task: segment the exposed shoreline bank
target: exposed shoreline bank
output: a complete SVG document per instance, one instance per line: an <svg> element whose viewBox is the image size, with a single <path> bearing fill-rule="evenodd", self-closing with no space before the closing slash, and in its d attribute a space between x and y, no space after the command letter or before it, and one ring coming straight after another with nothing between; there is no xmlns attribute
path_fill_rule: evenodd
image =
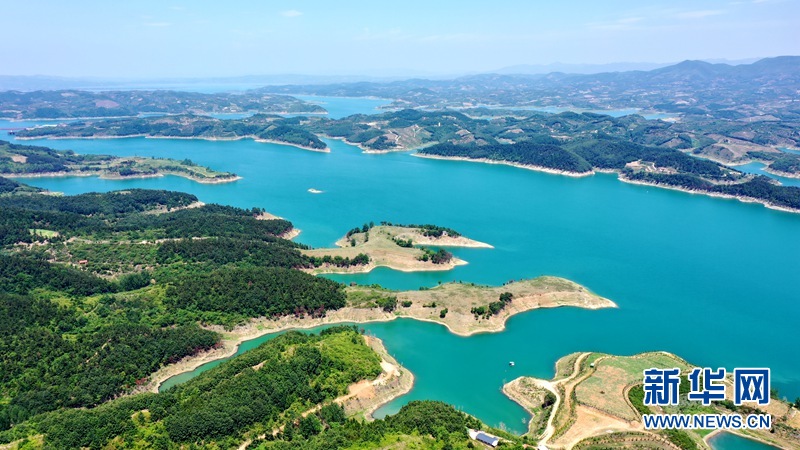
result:
<svg viewBox="0 0 800 450"><path fill-rule="evenodd" d="M773 204L765 200L759 199L753 197L739 196L701 190L693 190L670 185L666 185L657 183L651 183L638 180L632 180L620 175L618 179L623 182L636 185L649 186L663 189L667 189L697 195L703 195L711 197L737 200L744 203L757 203L767 208L784 212L795 213L800 213L800 209L785 207Z"/></svg>
<svg viewBox="0 0 800 450"><path fill-rule="evenodd" d="M683 188L676 186L657 183L653 183L637 180L632 180L624 176L617 170L601 170L595 169L590 173L578 173L558 170L535 166L517 164L509 162L492 160L461 157L447 157L414 153L412 156L431 159L474 162L490 164L500 164L541 172L559 175L564 175L577 178L581 177L594 175L596 173L616 173L619 180L626 183L668 189L687 193L727 199L734 199L746 203L757 203L774 210L792 213L800 213L800 208L792 208L776 205L766 200L750 197L732 195L702 190L695 190ZM772 172L772 174L789 178L800 178L791 174Z"/></svg>
<svg viewBox="0 0 800 450"><path fill-rule="evenodd" d="M201 184L219 184L237 181L243 178L238 176L219 178L198 178L185 173L169 171L152 174L142 174L126 176L118 175L111 175L102 173L80 172L61 172L22 173L6 174L0 174L0 176L7 178L52 178L75 177L97 177L101 179L114 180L142 179L163 177L167 175L182 177Z"/></svg>
<svg viewBox="0 0 800 450"><path fill-rule="evenodd" d="M225 141L236 141L250 139L259 143L267 143L290 146L304 150L325 153L330 153L330 148L326 146L324 149L315 148L287 142L267 139L262 139L255 136L219 137L190 136L186 137L180 136L153 136L145 134L136 134L138 135L115 136L38 136L34 137L20 136L15 136L16 140L24 141L39 140L89 140L112 139L132 139L136 138L155 139L186 140Z"/></svg>
<svg viewBox="0 0 800 450"><path fill-rule="evenodd" d="M524 169L552 174L561 175L577 178L580 178L594 175L595 171L594 170L585 172L574 172L549 168L541 166L521 164L508 161L498 160L483 158L454 157L446 156L432 155L417 153L413 153L412 156L429 159L453 161L460 161L482 163L487 164L504 165Z"/></svg>
<svg viewBox="0 0 800 450"><path fill-rule="evenodd" d="M196 355L187 357L176 363L163 367L150 376L150 381L141 389L156 392L165 381L177 375L195 370L202 365L220 359L228 358L234 355L242 343L271 334L294 330L303 330L326 325L387 322L402 318L434 323L444 326L452 334L463 337L484 333L495 333L504 331L510 318L522 313L539 309L563 307L577 307L587 309L617 308L613 301L593 294L576 284L578 291L566 292L551 292L516 298L498 315L486 320L476 321L470 313L462 314L451 310L444 319L438 316L439 309L424 308L420 303L418 308L398 308L393 312L386 312L379 308L359 308L350 306L327 312L325 317L318 318L287 316L276 319L261 317L228 331L219 326L205 327L221 334L223 338L219 347ZM407 291L416 295L420 295L415 291ZM504 286L492 288L502 290Z"/></svg>

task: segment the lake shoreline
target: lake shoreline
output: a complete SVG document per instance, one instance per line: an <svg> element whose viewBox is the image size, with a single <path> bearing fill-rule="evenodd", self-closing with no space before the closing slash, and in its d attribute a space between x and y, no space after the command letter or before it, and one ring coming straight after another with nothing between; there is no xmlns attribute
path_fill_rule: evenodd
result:
<svg viewBox="0 0 800 450"><path fill-rule="evenodd" d="M144 134L136 134L138 135L115 136L40 136L33 137L21 136L15 136L16 140L24 141L41 140L93 140L116 139L132 139L136 138L155 139L186 140L223 141L236 141L250 139L259 143L265 143L289 146L305 150L323 153L329 153L331 149L326 146L324 149L315 148L287 142L267 139L262 139L255 136L219 137L187 136L155 136Z"/></svg>
<svg viewBox="0 0 800 450"><path fill-rule="evenodd" d="M710 197L737 200L744 203L757 203L769 209L796 214L800 213L800 209L785 207L773 204L768 201L751 197L741 196L712 192L701 190L695 190L683 188L675 186L656 183L652 183L638 180L632 180L621 175L617 178L623 182L636 185L649 186L663 189L667 189L697 195L704 195Z"/></svg>
<svg viewBox="0 0 800 450"><path fill-rule="evenodd" d="M489 164L498 164L552 174L568 176L578 178L594 175L596 173L616 173L619 180L626 183L668 189L693 194L705 195L711 197L730 199L734 199L744 203L758 203L770 209L792 213L800 213L800 208L792 208L776 205L766 200L750 197L733 195L700 190L687 189L676 186L659 183L654 183L626 178L619 170L605 170L595 169L589 173L580 173L565 171L537 166L518 164L512 162L462 157L447 157L415 153L410 156L430 159L475 162ZM773 171L769 173L790 178L800 178L800 176L775 172Z"/></svg>
<svg viewBox="0 0 800 450"><path fill-rule="evenodd" d="M577 172L548 168L543 166L531 165L517 163L501 160L494 160L486 158L479 158L457 157L433 155L418 153L413 153L411 156L428 159L452 161L460 161L499 165L504 165L529 170L551 174L569 176L569 177L580 178L594 175L596 171Z"/></svg>
<svg viewBox="0 0 800 450"><path fill-rule="evenodd" d="M200 178L179 172L161 172L153 174L142 174L126 176L118 175L112 175L101 173L79 172L61 172L52 172L30 173L0 174L0 176L8 178L54 178L77 177L96 177L107 180L118 180L160 178L169 175L180 177L202 184L220 184L238 181L243 178L240 176L226 177L218 179L208 178Z"/></svg>
<svg viewBox="0 0 800 450"><path fill-rule="evenodd" d="M479 323L480 329L461 331L454 328L447 321L386 312L378 308L361 308L347 307L328 312L324 318L297 318L293 316L285 316L278 319L262 318L252 319L246 324L228 332L219 326L205 327L224 335L221 345L214 349L193 356L189 356L176 363L163 367L151 375L149 381L142 390L157 392L162 384L172 377L195 370L205 364L216 360L229 358L236 354L241 344L268 335L293 330L304 330L326 325L349 324L360 324L388 322L398 319L407 319L438 324L445 327L452 334L463 337L468 337L478 334L503 332L509 319L522 313L542 309L565 307L575 307L592 310L606 308L617 308L615 302L598 296L598 305L561 304L543 305L532 302L523 302L511 312L494 322Z"/></svg>
<svg viewBox="0 0 800 450"><path fill-rule="evenodd" d="M711 441L716 437L724 433L729 433L738 437L760 443L774 448L779 449L780 447L775 446L775 444L755 436L747 435L740 433L735 430L729 429L718 429L711 431L707 436L703 437L703 441L711 448L716 450L715 446L711 445Z"/></svg>

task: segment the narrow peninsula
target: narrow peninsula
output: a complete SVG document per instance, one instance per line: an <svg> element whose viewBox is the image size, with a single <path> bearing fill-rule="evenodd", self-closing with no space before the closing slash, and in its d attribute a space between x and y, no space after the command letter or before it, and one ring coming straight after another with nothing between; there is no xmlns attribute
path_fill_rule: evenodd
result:
<svg viewBox="0 0 800 450"><path fill-rule="evenodd" d="M314 267L307 269L310 273L366 273L377 267L387 267L404 272L423 271L444 271L467 263L441 248L434 250L424 246L492 248L491 245L469 239L452 229L431 225L395 225L384 222L379 225L371 223L353 229L336 242L337 248L304 249L303 253L313 262Z"/></svg>
<svg viewBox="0 0 800 450"><path fill-rule="evenodd" d="M176 175L201 183L223 183L235 181L242 178L233 173L221 172L199 165L188 159L180 161L166 158L146 157L121 157L106 155L79 155L72 151L60 151L38 146L17 145L4 141L0 141L0 175L15 178L73 176L97 176L108 179L150 178L168 175Z"/></svg>
<svg viewBox="0 0 800 450"><path fill-rule="evenodd" d="M154 138L177 139L229 140L250 139L260 142L283 144L318 152L329 152L328 146L314 134L299 127L301 123L298 119L288 119L277 115L265 114L258 114L238 120L224 120L211 117L182 114L179 115L69 122L53 126L42 126L25 129L15 132L18 139L100 139L143 137Z"/></svg>

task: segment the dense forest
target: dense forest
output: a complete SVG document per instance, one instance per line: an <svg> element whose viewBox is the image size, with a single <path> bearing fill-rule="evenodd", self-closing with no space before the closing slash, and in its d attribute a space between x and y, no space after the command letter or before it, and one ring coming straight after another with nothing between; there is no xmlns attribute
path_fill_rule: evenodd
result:
<svg viewBox="0 0 800 450"><path fill-rule="evenodd" d="M147 381L150 374L162 366L219 344L219 334L200 328L198 324L235 325L258 316L277 317L288 314L321 316L346 304L342 285L294 269L313 267L314 261L298 252L303 246L278 237L292 229L292 223L282 219L262 220L263 208L242 209L214 204L185 208L198 202L194 195L164 191L134 190L66 196L44 195L33 190L18 194L8 193L0 196L0 236L4 249L0 251L0 356L0 429L6 429L40 413L66 407L94 407ZM26 187L18 182L7 182L10 193Z"/></svg>
<svg viewBox="0 0 800 450"><path fill-rule="evenodd" d="M748 152L748 155L754 159L766 163L772 171L796 175L796 174L800 173L800 154L786 153Z"/></svg>
<svg viewBox="0 0 800 450"><path fill-rule="evenodd" d="M148 117L71 122L54 127L43 127L31 128L17 132L17 136L21 138L70 137L89 137L93 136L114 137L135 137L139 136L160 137L190 137L214 139L232 139L249 138L276 141L321 150L326 148L326 144L313 133L299 126L296 120L283 118L279 116L261 114L241 119L223 120L210 117L189 115Z"/></svg>
<svg viewBox="0 0 800 450"><path fill-rule="evenodd" d="M523 142L509 145L461 146L450 144L441 144L419 150L421 154L449 157L463 157L473 159L485 159L547 168L580 174L589 173L593 167L584 159L572 152L556 145Z"/></svg>
<svg viewBox="0 0 800 450"><path fill-rule="evenodd" d="M345 393L349 383L376 377L381 371L378 357L352 327L340 326L327 329L318 335L288 332L185 383L159 394L141 394L111 401L91 409L64 409L36 416L0 434L0 442L9 442L42 434L45 445L54 448L103 448L113 441L115 447L134 448L177 448L182 445L193 444L223 448L235 447L246 439L251 441L248 448L301 449L328 449L348 447L371 448L390 442L416 442L419 448L431 449L471 447L466 433L467 427L482 428L479 421L440 402L410 402L396 415L369 423L346 418L341 406L330 401ZM313 411L306 415L300 413L308 410Z"/></svg>
<svg viewBox="0 0 800 450"><path fill-rule="evenodd" d="M216 333L201 329L195 324L189 324L163 327L137 323L133 317L108 315L106 320L93 319L81 313L80 308L72 306L58 306L49 300L27 295L0 294L0 353L2 360L0 375L0 393L10 401L0 403L0 429L6 429L36 414L64 407L80 407L95 406L134 386L161 366L215 345L219 339ZM113 304L115 300L103 297L98 301L99 305ZM138 314L134 309L124 314ZM90 316L101 313L96 309Z"/></svg>
<svg viewBox="0 0 800 450"><path fill-rule="evenodd" d="M36 192L40 191L40 189L17 182L4 177L0 177L0 195L4 194L8 194L19 193L23 191L30 192Z"/></svg>
<svg viewBox="0 0 800 450"><path fill-rule="evenodd" d="M307 314L316 317L323 317L327 309L338 309L345 306L345 296L342 285L324 278L320 278L295 270L280 268L252 267L254 268L226 268L207 274L196 274L180 278L167 289L166 306L181 309L232 314L237 313L245 317L278 316L293 314L301 317Z"/></svg>

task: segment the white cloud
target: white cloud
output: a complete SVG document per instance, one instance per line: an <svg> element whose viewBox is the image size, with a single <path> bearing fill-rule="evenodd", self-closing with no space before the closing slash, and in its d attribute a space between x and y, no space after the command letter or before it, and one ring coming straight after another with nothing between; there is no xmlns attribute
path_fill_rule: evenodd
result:
<svg viewBox="0 0 800 450"><path fill-rule="evenodd" d="M288 10L286 11L281 12L281 16L292 18L297 17L303 15L303 13L297 10Z"/></svg>
<svg viewBox="0 0 800 450"><path fill-rule="evenodd" d="M680 13L675 16L680 19L702 19L708 17L714 16L721 15L725 13L725 11L719 10L699 10L695 11L691 11Z"/></svg>
<svg viewBox="0 0 800 450"><path fill-rule="evenodd" d="M646 19L644 17L632 16L624 17L610 22L594 23L587 24L590 28L600 30L615 31L634 30L641 29L642 25L636 25Z"/></svg>

